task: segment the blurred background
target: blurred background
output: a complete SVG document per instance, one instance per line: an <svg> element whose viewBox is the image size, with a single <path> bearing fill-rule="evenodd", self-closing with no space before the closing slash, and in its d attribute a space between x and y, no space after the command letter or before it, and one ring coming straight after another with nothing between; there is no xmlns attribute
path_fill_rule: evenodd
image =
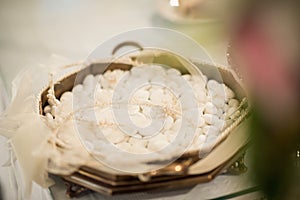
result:
<svg viewBox="0 0 300 200"><path fill-rule="evenodd" d="M28 0L24 1L12 0L0 0L0 85L2 98L1 109L7 104L10 94L12 80L21 71L27 67L48 63L53 54L59 55L73 62L83 60L100 44L117 34L137 28L150 27L158 27L167 28L181 32L191 37L205 49L215 63L233 67L239 73L247 87L254 106L253 119L250 132L254 139L254 174L256 178L257 184L261 185L269 199L298 199L299 179L299 168L294 168L295 164L299 166L300 148L300 122L300 91L300 38L299 17L300 5L298 1L288 0L275 1L267 0L129 0ZM235 192L241 182L217 178L209 187L216 189L214 193L221 192L218 182L227 184L235 182ZM205 192L203 188L198 188L194 194ZM227 53L228 45L230 45L229 58L229 64L227 60ZM248 196L242 199L254 199Z"/></svg>
<svg viewBox="0 0 300 200"><path fill-rule="evenodd" d="M46 63L53 53L67 58L73 61L77 61L85 59L91 51L104 41L119 33L142 27L163 27L179 31L190 36L206 49L216 62L226 65L226 54L225 54L227 42L220 19L213 19L209 16L198 20L187 20L183 17L179 18L173 12L168 0L157 1L149 0L116 0L112 1L108 0L63 0L59 1L41 0L15 1L17 0L0 0L0 68L6 88L10 89L10 84L16 74L23 68L29 65L42 63Z"/></svg>

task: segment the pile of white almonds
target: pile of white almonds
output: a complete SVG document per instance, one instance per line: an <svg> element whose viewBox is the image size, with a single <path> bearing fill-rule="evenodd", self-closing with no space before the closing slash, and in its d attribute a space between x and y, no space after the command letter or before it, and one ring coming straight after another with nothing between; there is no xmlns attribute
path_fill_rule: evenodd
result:
<svg viewBox="0 0 300 200"><path fill-rule="evenodd" d="M173 91L186 91L190 89L175 90L184 86L173 80L184 80L193 92L197 105L193 109L197 110L198 114L198 118L195 123L191 125L194 131L194 135L191 143L183 141L175 144L188 146L188 150L193 150L210 149L217 141L222 131L239 116L238 107L240 103L235 97L235 93L227 86L214 80L208 80L204 74L196 78L188 74L183 75L177 70L173 68L168 69L157 65L143 65L134 67L128 71L119 70L107 71L103 74L86 76L82 84L76 85L71 92L66 92L62 94L60 100L48 98L49 105L44 108L44 112L49 120L56 120L63 122L72 119L76 121L73 125L78 131L86 146L91 152L101 153L107 152L107 141L119 149L130 153L143 154L158 152L172 143L180 132L182 130L183 112L189 108L185 105L181 104L180 99L181 94ZM123 123L122 115L118 115L119 110L114 108L113 104L126 105L129 121L133 124ZM159 126L158 128L153 121L156 121ZM120 93L115 94L116 90Z"/></svg>

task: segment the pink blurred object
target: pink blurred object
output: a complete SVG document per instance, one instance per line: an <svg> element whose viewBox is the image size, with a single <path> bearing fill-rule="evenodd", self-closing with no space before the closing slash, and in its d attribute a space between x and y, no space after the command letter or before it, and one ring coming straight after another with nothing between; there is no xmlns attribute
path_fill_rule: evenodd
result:
<svg viewBox="0 0 300 200"><path fill-rule="evenodd" d="M279 27L273 27L268 24L268 21L254 17L247 20L236 33L233 39L231 57L235 66L237 66L247 86L260 109L262 109L267 118L277 123L285 119L289 119L295 116L294 112L299 111L299 93L300 89L297 80L297 74L294 73L294 67L290 66L294 63L290 58L290 57L284 50L289 49L289 45L278 40L276 29ZM281 40L286 39L283 34Z"/></svg>

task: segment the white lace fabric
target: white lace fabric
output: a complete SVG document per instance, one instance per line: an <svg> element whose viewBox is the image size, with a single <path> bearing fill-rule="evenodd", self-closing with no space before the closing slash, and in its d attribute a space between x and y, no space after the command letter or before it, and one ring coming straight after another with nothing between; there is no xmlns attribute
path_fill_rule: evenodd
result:
<svg viewBox="0 0 300 200"><path fill-rule="evenodd" d="M19 164L23 181L24 191L20 198L29 199L32 189L32 184L34 182L41 186L46 188L52 185L54 182L48 178L48 156L54 156L57 151L52 149L48 141L52 136L51 126L46 121L44 116L40 115L37 110L38 100L37 96L42 89L49 84L49 72L57 71L56 75L60 76L67 71L59 67L67 61L56 57L56 62L51 65L57 67L52 67L36 66L20 72L13 82L12 93L12 101L0 117L0 134L7 138L7 148L11 148L13 152L5 165L9 165L13 166L15 164L14 155Z"/></svg>

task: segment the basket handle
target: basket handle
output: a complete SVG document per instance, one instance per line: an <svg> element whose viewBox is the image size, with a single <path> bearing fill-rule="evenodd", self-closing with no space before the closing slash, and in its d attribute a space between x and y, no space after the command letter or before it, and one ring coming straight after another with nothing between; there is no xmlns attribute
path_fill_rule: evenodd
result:
<svg viewBox="0 0 300 200"><path fill-rule="evenodd" d="M117 51L121 49L123 47L128 46L137 47L141 52L143 49L143 48L139 43L132 41L126 41L124 42L123 42L119 44L113 49L111 54L114 55L115 55Z"/></svg>

